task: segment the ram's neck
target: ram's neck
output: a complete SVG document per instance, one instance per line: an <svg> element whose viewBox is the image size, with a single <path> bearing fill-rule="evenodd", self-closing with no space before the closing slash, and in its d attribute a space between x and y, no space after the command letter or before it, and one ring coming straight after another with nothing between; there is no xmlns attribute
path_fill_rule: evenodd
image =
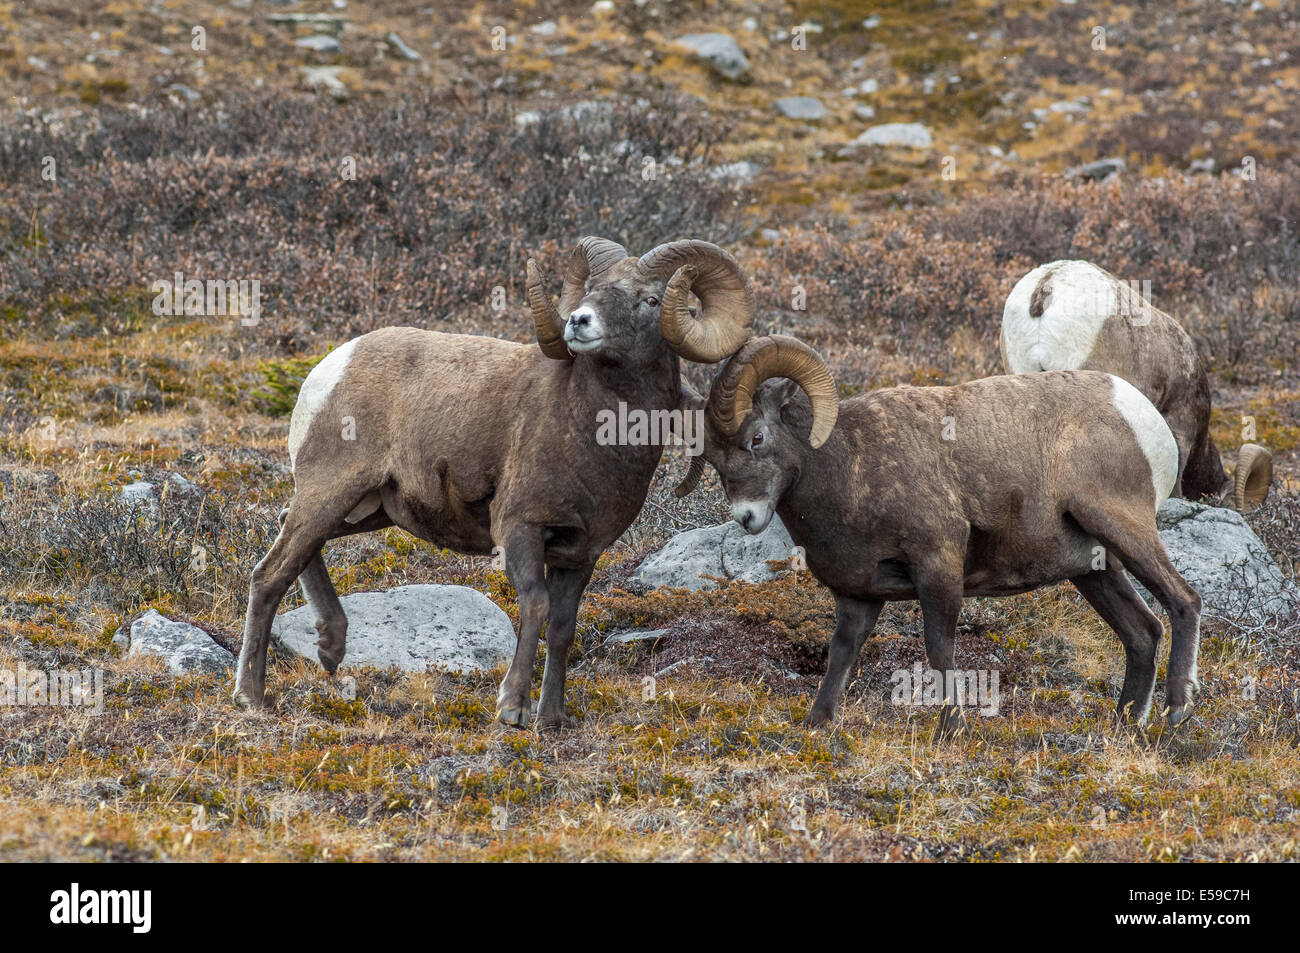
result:
<svg viewBox="0 0 1300 953"><path fill-rule="evenodd" d="M638 368L602 363L580 357L573 361L569 384L572 406L595 410L615 409L621 401L630 409L674 409L680 404L680 368L677 356L665 347L649 364Z"/></svg>
<svg viewBox="0 0 1300 953"><path fill-rule="evenodd" d="M777 511L796 543L807 547L818 538L826 538L826 530L836 528L841 521L830 501L843 497L846 486L854 480L854 461L859 434L851 434L842 416L825 444L815 450L804 442L797 476L778 504Z"/></svg>

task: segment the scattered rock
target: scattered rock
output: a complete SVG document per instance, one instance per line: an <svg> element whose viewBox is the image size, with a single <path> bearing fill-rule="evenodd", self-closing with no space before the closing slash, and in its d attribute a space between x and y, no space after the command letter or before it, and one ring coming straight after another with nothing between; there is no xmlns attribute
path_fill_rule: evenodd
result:
<svg viewBox="0 0 1300 953"><path fill-rule="evenodd" d="M707 62L711 69L728 80L737 81L747 78L750 72L750 63L733 38L723 33L708 33L706 34L688 34L676 39L675 42L692 50L695 55Z"/></svg>
<svg viewBox="0 0 1300 953"><path fill-rule="evenodd" d="M917 123L886 123L869 128L855 140L856 144L866 146L898 146L910 148L929 148L932 144L931 134L925 126Z"/></svg>
<svg viewBox="0 0 1300 953"><path fill-rule="evenodd" d="M112 642L121 647L127 657L151 655L163 658L171 672L178 674L210 673L223 674L234 668L235 658L231 653L219 645L203 630L191 624L167 619L155 610L150 610L127 626L120 627Z"/></svg>
<svg viewBox="0 0 1300 953"><path fill-rule="evenodd" d="M558 30L558 26L554 20L546 20L534 25L530 27L530 31L535 34L541 36L550 36L555 34Z"/></svg>
<svg viewBox="0 0 1300 953"><path fill-rule="evenodd" d="M132 504L143 504L151 507L156 507L157 499L156 491L152 484L146 481L137 481L124 486L119 493L119 497L122 501Z"/></svg>
<svg viewBox="0 0 1300 953"><path fill-rule="evenodd" d="M879 89L879 82L874 78L868 78L860 83L857 88L858 93L862 95L870 95L876 93Z"/></svg>
<svg viewBox="0 0 1300 953"><path fill-rule="evenodd" d="M310 87L322 87L338 98L345 98L348 93L347 87L339 77L344 67L332 66L301 66L304 84Z"/></svg>
<svg viewBox="0 0 1300 953"><path fill-rule="evenodd" d="M716 588L717 582L704 576L760 583L777 577L767 564L769 560L788 560L794 545L778 517L774 517L767 529L757 536L748 534L735 522L692 530L677 535L660 550L646 557L632 575L630 582L633 587L643 589L666 587L699 590Z"/></svg>
<svg viewBox="0 0 1300 953"><path fill-rule="evenodd" d="M680 668L693 664L702 664L715 661L714 657L710 656L691 656L675 662L656 672L655 677L661 677L671 673Z"/></svg>
<svg viewBox="0 0 1300 953"><path fill-rule="evenodd" d="M601 644L605 646L624 644L633 644L645 642L655 642L669 634L667 629L655 629L651 630L638 629L614 632Z"/></svg>
<svg viewBox="0 0 1300 953"><path fill-rule="evenodd" d="M489 669L513 655L516 640L514 629L507 614L479 591L461 586L428 584L404 586L382 592L361 592L343 596L340 600L348 619L345 665L424 671L433 666L454 670L477 671ZM314 662L318 660L316 616L309 605L279 615L272 625L272 637L283 647Z"/></svg>
<svg viewBox="0 0 1300 953"><path fill-rule="evenodd" d="M722 179L746 182L750 181L760 172L762 167L757 163L749 161L738 161L717 166L709 170L709 177L715 179Z"/></svg>
<svg viewBox="0 0 1300 953"><path fill-rule="evenodd" d="M1071 175L1087 181L1103 181L1111 176L1124 172L1126 168L1125 160L1118 157L1109 157L1096 160L1070 170Z"/></svg>
<svg viewBox="0 0 1300 953"><path fill-rule="evenodd" d="M342 52L341 44L335 37L321 34L315 34L297 39L294 43L297 47L325 55L334 55Z"/></svg>
<svg viewBox="0 0 1300 953"><path fill-rule="evenodd" d="M338 37L342 36L349 20L346 16L315 13L292 13L288 14L272 14L267 16L268 22L290 26L295 28L300 25L306 25L316 32Z"/></svg>
<svg viewBox="0 0 1300 953"><path fill-rule="evenodd" d="M1175 498L1162 505L1157 518L1160 534L1172 562L1203 600L1203 614L1251 624L1261 624L1274 619L1289 619L1300 611L1300 592L1282 573L1262 542L1237 511L1222 507L1214 507ZM1160 607L1139 584L1139 592L1159 613Z"/></svg>
<svg viewBox="0 0 1300 953"><path fill-rule="evenodd" d="M183 100L191 102L199 100L201 96L197 91L181 83L177 82L170 85L165 90L179 100Z"/></svg>
<svg viewBox="0 0 1300 953"><path fill-rule="evenodd" d="M59 483L58 474L51 470L29 470L17 468L5 468L0 470L0 487L6 491L11 492L16 489L30 489L43 490L51 488Z"/></svg>
<svg viewBox="0 0 1300 953"><path fill-rule="evenodd" d="M398 34L394 32L390 32L386 38L386 42L403 58L409 61L418 61L422 58L421 54L411 48L402 40Z"/></svg>
<svg viewBox="0 0 1300 953"><path fill-rule="evenodd" d="M1216 167L1216 163L1214 157L1204 157L1204 158L1193 160L1189 163L1189 171L1195 173L1213 173Z"/></svg>
<svg viewBox="0 0 1300 953"><path fill-rule="evenodd" d="M773 105L775 109L787 118L806 120L819 120L827 115L828 111L822 102L817 98L802 96L795 96L781 98L774 101Z"/></svg>
<svg viewBox="0 0 1300 953"><path fill-rule="evenodd" d="M859 104L854 107L854 113L855 117L861 120L869 120L875 118L876 112L874 108L868 105Z"/></svg>

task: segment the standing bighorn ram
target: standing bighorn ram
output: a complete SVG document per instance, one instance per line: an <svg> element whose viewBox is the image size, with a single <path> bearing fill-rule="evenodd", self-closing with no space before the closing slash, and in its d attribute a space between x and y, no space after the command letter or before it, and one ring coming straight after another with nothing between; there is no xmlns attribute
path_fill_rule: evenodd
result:
<svg viewBox="0 0 1300 953"><path fill-rule="evenodd" d="M504 570L519 595L520 621L516 653L498 692L497 717L519 727L530 719L530 692L540 630L547 625L547 652L537 722L543 728L563 726L566 657L573 640L578 606L598 557L636 519L661 456L660 445L618 446L597 439L597 414L618 407L669 414L682 406L679 359L714 363L735 351L749 337L756 307L750 282L730 255L711 243L692 240L662 244L636 260L613 241L582 238L569 259L558 307L550 300L535 262L528 261L527 293L538 345L399 327L374 331L338 347L310 372L290 420L289 447L296 488L273 546L253 572L234 698L248 707L263 706L265 658L274 611L296 577L318 617L320 662L332 673L344 657L347 622L320 553L331 538L396 526L437 545L474 555L504 550ZM686 302L692 291L703 309L695 320Z"/></svg>
<svg viewBox="0 0 1300 953"><path fill-rule="evenodd" d="M1089 370L993 377L950 387L893 387L838 403L834 384L820 356L796 339L774 336L751 339L723 366L707 397L704 456L720 475L735 520L750 533L760 533L776 512L805 554L807 566L836 596L837 621L825 676L806 721L814 726L831 720L854 660L887 600L920 600L928 661L953 685L955 629L964 596L1007 596L1069 579L1126 646L1127 665L1118 707L1120 716L1142 722L1149 710L1163 625L1138 596L1123 569L1137 577L1169 612L1173 628L1166 694L1171 725L1188 717L1196 673L1201 600L1171 564L1157 531L1156 512L1177 479L1178 449L1170 429L1153 405L1122 378ZM959 710L945 704L940 724L945 735L958 725ZM701 472L695 466L677 491L689 493Z"/></svg>
<svg viewBox="0 0 1300 953"><path fill-rule="evenodd" d="M1099 370L1121 376L1144 394L1165 417L1179 446L1179 473L1172 495L1194 499L1231 493L1238 511L1262 503L1268 492L1272 476L1271 457L1265 448L1248 442L1239 449L1234 480L1225 475L1218 451L1209 432L1211 397L1207 370L1193 340L1175 319L1150 304L1137 290L1090 262L1063 260L1036 267L1016 284L1005 303L1000 340L1004 366L1010 374L1069 369Z"/></svg>

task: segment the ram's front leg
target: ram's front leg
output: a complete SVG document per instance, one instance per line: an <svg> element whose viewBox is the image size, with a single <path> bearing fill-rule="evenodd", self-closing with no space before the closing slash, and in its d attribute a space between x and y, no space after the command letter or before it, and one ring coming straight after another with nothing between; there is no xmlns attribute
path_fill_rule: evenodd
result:
<svg viewBox="0 0 1300 953"><path fill-rule="evenodd" d="M547 652L538 712L537 730L549 730L572 727L575 721L565 711L564 697L568 654L574 639L577 613L581 598L593 570L594 566L580 570L550 568L547 578L549 609L547 624Z"/></svg>
<svg viewBox="0 0 1300 953"><path fill-rule="evenodd" d="M836 628L829 648L827 670L815 699L804 721L805 726L815 727L827 724L833 719L837 706L844 693L849 675L863 643L872 630L883 607L883 602L874 600L861 600L836 593Z"/></svg>
<svg viewBox="0 0 1300 953"><path fill-rule="evenodd" d="M522 527L509 533L504 539L506 575L516 590L520 609L520 619L516 650L510 666L498 692L497 703L497 719L505 724L520 727L527 726L531 713L530 694L540 632L548 613L548 597L544 571L544 548L540 527Z"/></svg>

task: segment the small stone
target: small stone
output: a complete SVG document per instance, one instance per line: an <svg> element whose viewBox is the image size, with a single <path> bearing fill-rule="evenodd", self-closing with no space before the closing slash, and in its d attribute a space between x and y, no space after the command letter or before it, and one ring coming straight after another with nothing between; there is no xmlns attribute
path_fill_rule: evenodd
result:
<svg viewBox="0 0 1300 953"><path fill-rule="evenodd" d="M820 100L812 97L800 96L778 98L773 104L775 109L787 118L816 121L823 118L828 114L828 110Z"/></svg>
<svg viewBox="0 0 1300 953"><path fill-rule="evenodd" d="M295 41L295 45L300 48L305 49L324 55L332 55L341 53L341 43L334 37L317 34L300 38Z"/></svg>

